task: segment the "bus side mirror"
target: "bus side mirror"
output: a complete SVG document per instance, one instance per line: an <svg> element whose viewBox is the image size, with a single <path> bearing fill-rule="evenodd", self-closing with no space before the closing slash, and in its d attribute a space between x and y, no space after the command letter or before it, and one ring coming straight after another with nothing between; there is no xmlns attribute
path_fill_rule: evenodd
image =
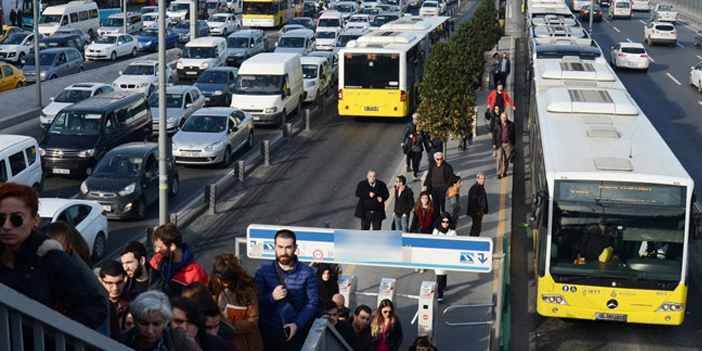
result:
<svg viewBox="0 0 702 351"><path fill-rule="evenodd" d="M543 207L546 203L546 193L543 191L539 191L532 196L532 209L529 220L529 229L537 229L541 226L542 220Z"/></svg>

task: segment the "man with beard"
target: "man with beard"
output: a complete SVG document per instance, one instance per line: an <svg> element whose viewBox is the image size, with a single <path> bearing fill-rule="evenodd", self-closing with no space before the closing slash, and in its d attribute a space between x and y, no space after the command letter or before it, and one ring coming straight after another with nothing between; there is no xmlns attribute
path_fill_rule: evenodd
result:
<svg viewBox="0 0 702 351"><path fill-rule="evenodd" d="M127 276L127 280L125 288L129 293L130 299L133 300L140 294L148 290L156 290L168 294L168 288L161 274L146 264L147 258L146 248L140 242L134 241L129 241L123 248L120 253L120 259L124 270Z"/></svg>
<svg viewBox="0 0 702 351"><path fill-rule="evenodd" d="M285 351L295 351L300 350L306 337L306 326L316 312L319 303L315 273L313 269L307 265L298 262L295 252L297 247L295 234L289 230L280 230L275 234L274 241L276 260L263 263L258 268L254 278L254 282L258 291L259 311L260 316L259 325L266 350Z"/></svg>
<svg viewBox="0 0 702 351"><path fill-rule="evenodd" d="M179 296L183 289L193 282L199 282L207 285L207 273L195 260L194 253L188 244L182 242L182 237L176 226L170 223L159 226L154 232L152 238L156 254L150 261L151 266L159 271L163 275L164 280L168 282L171 293L175 296Z"/></svg>

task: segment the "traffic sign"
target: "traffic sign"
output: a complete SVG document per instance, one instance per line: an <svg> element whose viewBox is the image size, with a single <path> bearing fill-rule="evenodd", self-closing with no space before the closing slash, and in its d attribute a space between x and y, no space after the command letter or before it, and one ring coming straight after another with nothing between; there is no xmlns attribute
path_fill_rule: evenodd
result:
<svg viewBox="0 0 702 351"><path fill-rule="evenodd" d="M493 240L489 238L462 236L437 236L422 234L402 233L398 231L375 231L345 230L329 228L295 227L251 224L247 229L247 257L254 259L275 259L274 236L278 230L285 229L293 231L296 235L299 253L298 260L305 262L321 262L411 268L440 269L455 271L480 272L491 272L492 265ZM360 255L359 247L363 251ZM337 250L337 257L333 254Z"/></svg>

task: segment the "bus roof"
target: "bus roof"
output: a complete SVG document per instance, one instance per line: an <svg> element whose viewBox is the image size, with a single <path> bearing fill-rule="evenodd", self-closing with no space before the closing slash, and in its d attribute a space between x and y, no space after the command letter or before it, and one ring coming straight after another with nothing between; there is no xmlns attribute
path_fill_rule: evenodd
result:
<svg viewBox="0 0 702 351"><path fill-rule="evenodd" d="M450 19L449 17L439 16L425 17L425 18L413 16L405 16L391 22L386 23L380 27L380 30L400 32L419 32L428 33L445 23Z"/></svg>
<svg viewBox="0 0 702 351"><path fill-rule="evenodd" d="M551 88L575 86L603 88L625 90L624 86L617 78L615 74L604 60L583 60L578 57L571 57L567 56L559 59L547 59L537 60L534 67L535 90L540 91L545 91Z"/></svg>
<svg viewBox="0 0 702 351"><path fill-rule="evenodd" d="M345 52L369 52L369 51L381 53L397 52L406 51L419 43L423 37L412 33L380 31L374 31L349 42L346 47L341 49L340 54L341 55Z"/></svg>

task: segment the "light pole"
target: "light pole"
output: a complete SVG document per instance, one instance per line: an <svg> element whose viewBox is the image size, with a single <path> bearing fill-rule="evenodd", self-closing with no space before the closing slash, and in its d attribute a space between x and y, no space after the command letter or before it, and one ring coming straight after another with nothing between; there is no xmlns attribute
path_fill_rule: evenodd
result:
<svg viewBox="0 0 702 351"><path fill-rule="evenodd" d="M595 1L593 0L591 0L590 6L589 21L589 31L591 35L593 31L593 27L594 5Z"/></svg>
<svg viewBox="0 0 702 351"><path fill-rule="evenodd" d="M126 34L127 34L127 0L123 0L123 33Z"/></svg>
<svg viewBox="0 0 702 351"><path fill-rule="evenodd" d="M41 80L40 61L39 48L39 43L38 16L39 18L38 9L39 4L38 1L34 0L33 5L34 37L34 51L35 73L36 97L36 106L41 109L42 105Z"/></svg>
<svg viewBox="0 0 702 351"><path fill-rule="evenodd" d="M190 5L190 37L190 41L194 41L196 39L197 25L197 16L198 10L197 5L197 0L191 0Z"/></svg>
<svg viewBox="0 0 702 351"><path fill-rule="evenodd" d="M158 0L158 27L159 31L158 36L158 75L159 81L158 98L159 114L158 118L159 122L158 126L159 172L159 226L168 223L168 194L169 190L168 177L168 164L170 155L168 142L167 129L166 102L167 77L166 76L166 26L165 21L166 17L165 12L165 0Z"/></svg>

